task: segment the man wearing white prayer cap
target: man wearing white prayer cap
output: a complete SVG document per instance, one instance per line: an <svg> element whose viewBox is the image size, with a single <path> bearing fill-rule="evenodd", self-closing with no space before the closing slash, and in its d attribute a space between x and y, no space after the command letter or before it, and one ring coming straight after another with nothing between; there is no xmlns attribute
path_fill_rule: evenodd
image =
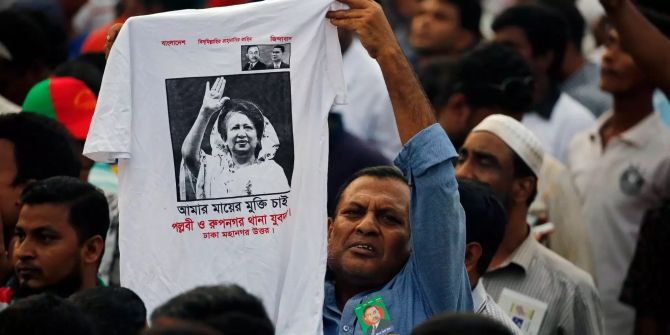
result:
<svg viewBox="0 0 670 335"><path fill-rule="evenodd" d="M603 328L600 301L591 276L542 245L531 234L527 221L528 209L537 192L537 178L542 167L544 152L538 139L516 119L500 114L495 114L487 117L470 132L461 149L455 175L460 179L472 179L489 184L506 207L508 218L505 235L484 277L484 284L487 291L525 333L546 334L601 334Z"/></svg>

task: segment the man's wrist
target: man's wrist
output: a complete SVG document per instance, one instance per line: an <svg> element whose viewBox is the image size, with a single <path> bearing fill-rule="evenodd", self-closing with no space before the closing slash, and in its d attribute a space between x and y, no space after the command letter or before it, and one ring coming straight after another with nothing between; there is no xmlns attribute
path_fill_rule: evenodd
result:
<svg viewBox="0 0 670 335"><path fill-rule="evenodd" d="M405 56L403 52L400 47L396 45L397 46L391 46L383 48L379 50L376 56L377 61L381 63L382 62L388 60L397 61L400 57L404 58Z"/></svg>

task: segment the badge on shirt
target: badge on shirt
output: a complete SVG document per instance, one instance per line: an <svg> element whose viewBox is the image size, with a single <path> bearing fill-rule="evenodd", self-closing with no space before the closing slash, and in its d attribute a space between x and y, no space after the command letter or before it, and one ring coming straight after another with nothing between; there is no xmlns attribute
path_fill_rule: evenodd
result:
<svg viewBox="0 0 670 335"><path fill-rule="evenodd" d="M632 196L639 194L640 191L645 182L644 178L641 173L638 167L631 165L623 172L620 178L620 187L623 193L627 195Z"/></svg>
<svg viewBox="0 0 670 335"><path fill-rule="evenodd" d="M362 332L367 335L388 335L394 333L394 328L388 312L381 296L376 296L356 306L354 309L360 325Z"/></svg>
<svg viewBox="0 0 670 335"><path fill-rule="evenodd" d="M515 291L505 288L502 292L498 301L498 305L507 313L515 324L521 329L524 334L531 335L538 334L541 325L547 309L548 304Z"/></svg>

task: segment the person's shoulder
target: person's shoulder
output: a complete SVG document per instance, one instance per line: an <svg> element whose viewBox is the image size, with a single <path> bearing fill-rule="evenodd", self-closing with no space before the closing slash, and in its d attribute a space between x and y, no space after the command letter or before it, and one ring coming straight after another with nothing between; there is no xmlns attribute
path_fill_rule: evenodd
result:
<svg viewBox="0 0 670 335"><path fill-rule="evenodd" d="M585 106L569 95L563 92L562 92L559 98L554 107L556 115L569 122L591 123L595 122L595 117L591 111Z"/></svg>
<svg viewBox="0 0 670 335"><path fill-rule="evenodd" d="M260 61L255 65L254 69L265 69L267 68L267 64L263 63L264 62Z"/></svg>
<svg viewBox="0 0 670 335"><path fill-rule="evenodd" d="M595 291L595 286L591 275L586 272L551 250L538 243L537 256L547 271L551 272L554 278L570 287L577 287L584 288Z"/></svg>

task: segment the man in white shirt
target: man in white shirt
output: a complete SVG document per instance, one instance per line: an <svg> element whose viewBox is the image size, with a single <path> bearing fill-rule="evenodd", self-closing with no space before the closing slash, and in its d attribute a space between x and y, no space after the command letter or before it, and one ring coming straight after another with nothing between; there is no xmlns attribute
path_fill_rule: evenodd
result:
<svg viewBox="0 0 670 335"><path fill-rule="evenodd" d="M602 89L611 93L614 97L613 111L602 115L595 126L575 137L570 146L569 167L583 199L584 210L592 238L596 275L604 308L607 334L633 334L635 313L633 309L619 302L623 281L633 256L643 215L648 209L658 206L670 193L670 131L662 122L658 114L653 111L652 97L656 86L627 51L621 47L618 31L610 29L603 59L600 84ZM666 36L670 35L670 30L665 30Z"/></svg>
<svg viewBox="0 0 670 335"><path fill-rule="evenodd" d="M560 91L558 86L568 31L567 23L559 14L550 9L536 5L523 5L509 8L496 18L492 25L496 41L511 46L529 62L533 71L535 83L534 104L533 111L524 115L522 123L532 131L542 144L545 151L564 163L566 162L567 146L574 135L592 125L594 121L594 117L588 109L566 94Z"/></svg>

